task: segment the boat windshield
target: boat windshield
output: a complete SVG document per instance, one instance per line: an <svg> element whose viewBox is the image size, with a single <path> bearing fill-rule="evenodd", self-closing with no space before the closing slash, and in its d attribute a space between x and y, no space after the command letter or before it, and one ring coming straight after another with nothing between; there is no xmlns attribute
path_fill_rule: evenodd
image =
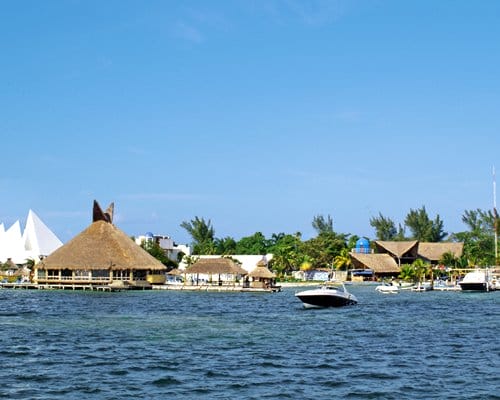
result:
<svg viewBox="0 0 500 400"><path fill-rule="evenodd" d="M322 286L326 289L331 290L341 291L345 291L345 288L342 283L337 282L335 283L327 282Z"/></svg>

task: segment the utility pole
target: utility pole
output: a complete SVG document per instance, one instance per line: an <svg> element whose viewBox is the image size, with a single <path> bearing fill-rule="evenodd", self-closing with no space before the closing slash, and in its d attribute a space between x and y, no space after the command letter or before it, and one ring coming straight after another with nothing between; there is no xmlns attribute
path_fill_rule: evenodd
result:
<svg viewBox="0 0 500 400"><path fill-rule="evenodd" d="M493 205L494 227L494 238L495 260L495 265L499 264L498 263L498 216L496 208L496 179L495 168L493 165Z"/></svg>

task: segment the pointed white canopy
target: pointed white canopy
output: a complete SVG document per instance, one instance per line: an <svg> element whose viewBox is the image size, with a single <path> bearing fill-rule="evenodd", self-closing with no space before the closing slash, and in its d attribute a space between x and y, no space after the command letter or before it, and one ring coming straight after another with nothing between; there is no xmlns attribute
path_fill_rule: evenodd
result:
<svg viewBox="0 0 500 400"><path fill-rule="evenodd" d="M27 258L31 258L38 262L40 256L47 256L62 245L62 243L57 237L41 220L30 208L28 215L26 226L22 238Z"/></svg>
<svg viewBox="0 0 500 400"><path fill-rule="evenodd" d="M0 262L5 262L10 258L15 264L24 264L28 259L32 259L37 263L41 256L47 256L63 244L57 237L40 219L32 210L29 210L26 226L22 235L19 221L16 221L9 229L5 231L4 225L0 223Z"/></svg>
<svg viewBox="0 0 500 400"><path fill-rule="evenodd" d="M19 221L17 221L2 235L2 239L0 243L0 261L4 262L10 258L15 264L20 263L21 264L25 262L25 252L22 240L21 230Z"/></svg>

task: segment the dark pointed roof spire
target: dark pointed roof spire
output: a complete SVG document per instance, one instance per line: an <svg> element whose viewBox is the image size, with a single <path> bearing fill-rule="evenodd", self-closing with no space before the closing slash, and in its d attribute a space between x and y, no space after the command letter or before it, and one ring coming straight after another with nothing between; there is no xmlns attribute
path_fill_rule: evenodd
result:
<svg viewBox="0 0 500 400"><path fill-rule="evenodd" d="M104 221L112 224L113 217L114 211L114 203L111 203L108 207L104 213L103 211L99 204L96 200L94 200L93 207L93 222L100 221Z"/></svg>

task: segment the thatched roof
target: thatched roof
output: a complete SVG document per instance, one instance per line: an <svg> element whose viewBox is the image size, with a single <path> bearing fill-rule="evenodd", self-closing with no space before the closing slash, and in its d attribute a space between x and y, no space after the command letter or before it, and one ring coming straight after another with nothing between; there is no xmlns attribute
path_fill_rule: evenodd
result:
<svg viewBox="0 0 500 400"><path fill-rule="evenodd" d="M413 250L416 257L416 246L419 242L415 240L413 241L376 241L374 242L376 246L379 253L385 251L390 253L399 258L403 257L407 253Z"/></svg>
<svg viewBox="0 0 500 400"><path fill-rule="evenodd" d="M376 273L391 273L398 274L400 273L400 269L394 259L388 254L371 254L355 253L351 253L352 262L355 268L367 268L371 269Z"/></svg>
<svg viewBox="0 0 500 400"><path fill-rule="evenodd" d="M106 269L110 268L114 270L166 270L165 266L138 245L121 230L105 220L101 219L94 222L86 229L60 248L56 250L39 264L39 268L62 269L68 269L73 270L78 269L87 270Z"/></svg>
<svg viewBox="0 0 500 400"><path fill-rule="evenodd" d="M462 256L464 243L462 242L456 243L448 242L434 243L422 242L418 244L418 255L430 261L437 261L441 258L444 253L450 252L456 257Z"/></svg>
<svg viewBox="0 0 500 400"><path fill-rule="evenodd" d="M173 269L167 273L169 275L178 276L182 275L185 271L183 271L177 268L176 268L174 269Z"/></svg>
<svg viewBox="0 0 500 400"><path fill-rule="evenodd" d="M220 257L222 258L215 258L199 259L193 264L185 270L185 273L192 274L225 274L242 275L246 275L247 271L240 267L240 266L230 259Z"/></svg>
<svg viewBox="0 0 500 400"><path fill-rule="evenodd" d="M277 274L275 274L268 269L265 261L262 259L257 263L256 268L251 271L248 275L249 277L258 278L275 278Z"/></svg>

